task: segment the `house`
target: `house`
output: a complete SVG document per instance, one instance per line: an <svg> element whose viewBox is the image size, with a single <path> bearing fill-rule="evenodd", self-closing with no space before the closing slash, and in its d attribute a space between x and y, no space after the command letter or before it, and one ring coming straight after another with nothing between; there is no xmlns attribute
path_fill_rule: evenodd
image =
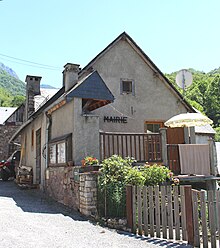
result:
<svg viewBox="0 0 220 248"><path fill-rule="evenodd" d="M9 142L9 141L11 137L19 128L25 121L25 112L27 108L26 109L25 102L18 107L1 107L0 110L0 131L1 135L0 150L0 158L1 160L6 159L16 150L20 150L20 139L18 138L12 142ZM34 106L33 107L35 111L39 108L59 90L57 89L40 88L39 94L36 94L33 99ZM28 93L25 94L28 95Z"/></svg>
<svg viewBox="0 0 220 248"><path fill-rule="evenodd" d="M75 182L68 186L75 174L74 168L80 165L83 158L88 155L93 155L100 159L115 153L123 155L135 156L139 161L158 162L167 164L167 145L189 143L188 129L183 128L165 129L163 123L171 117L180 113L195 111L150 59L133 40L129 35L124 32L119 36L82 69L76 64L67 63L64 67L63 76L63 87L51 98L34 113L33 108L33 94L38 91L40 78L35 76L27 76L26 80L29 91L32 95L28 95L26 109L26 121L10 140L12 140L21 134L22 153L21 164L33 168L33 182L45 190L56 199L72 207L76 207L77 195L72 188L77 187ZM195 143L195 131L191 127L191 143ZM177 150L171 160L176 162ZM209 174L213 180L214 175Z"/></svg>
<svg viewBox="0 0 220 248"><path fill-rule="evenodd" d="M20 143L19 142L19 140L14 141L15 143L15 144L8 144L9 141L11 137L19 127L19 123L15 123L14 119L11 119L10 117L14 112L18 108L14 107L0 107L0 160L4 160L8 158L13 152L14 150L19 149L19 146L16 145L16 143Z"/></svg>

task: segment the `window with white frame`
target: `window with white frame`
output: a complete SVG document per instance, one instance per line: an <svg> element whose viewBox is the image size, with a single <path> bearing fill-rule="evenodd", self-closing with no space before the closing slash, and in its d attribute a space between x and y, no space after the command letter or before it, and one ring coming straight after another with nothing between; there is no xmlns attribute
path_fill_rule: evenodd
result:
<svg viewBox="0 0 220 248"><path fill-rule="evenodd" d="M49 142L49 165L51 166L55 166L64 165L71 161L72 159L72 138L71 134L70 134L60 137L54 139Z"/></svg>
<svg viewBox="0 0 220 248"><path fill-rule="evenodd" d="M135 95L135 89L134 80L130 79L121 79L120 84L120 94L130 94Z"/></svg>

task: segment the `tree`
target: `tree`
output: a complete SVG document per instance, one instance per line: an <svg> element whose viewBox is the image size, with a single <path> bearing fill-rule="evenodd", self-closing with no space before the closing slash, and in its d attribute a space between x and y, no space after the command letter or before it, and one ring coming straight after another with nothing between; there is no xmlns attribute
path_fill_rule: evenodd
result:
<svg viewBox="0 0 220 248"><path fill-rule="evenodd" d="M11 105L11 102L12 98L10 94L6 89L2 88L0 88L0 106L5 107L7 107Z"/></svg>
<svg viewBox="0 0 220 248"><path fill-rule="evenodd" d="M25 98L25 97L21 95L16 95L18 96L15 96L11 102L11 103L13 107L17 107L20 106L23 102L24 104Z"/></svg>
<svg viewBox="0 0 220 248"><path fill-rule="evenodd" d="M213 123L214 127L219 127L220 125L220 76L219 74L214 77L214 78L209 84L205 93L204 109L206 114L209 118L213 120Z"/></svg>
<svg viewBox="0 0 220 248"><path fill-rule="evenodd" d="M215 136L215 140L216 142L220 142L220 126L215 128L216 133Z"/></svg>

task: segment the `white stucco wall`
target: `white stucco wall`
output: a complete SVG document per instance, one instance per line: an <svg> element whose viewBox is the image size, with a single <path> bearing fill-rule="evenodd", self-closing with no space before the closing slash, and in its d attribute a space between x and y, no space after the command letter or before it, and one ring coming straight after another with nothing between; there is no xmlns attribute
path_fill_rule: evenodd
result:
<svg viewBox="0 0 220 248"><path fill-rule="evenodd" d="M45 179L45 174L46 162L45 158L43 158L42 154L43 148L46 143L46 116L43 114L41 114L29 125L24 129L24 132L22 132L22 144L25 148L24 157L22 158L21 165L27 166L33 168L33 183L36 183L36 131L41 128L41 183L43 186ZM34 130L34 138L33 147L32 145L32 130Z"/></svg>
<svg viewBox="0 0 220 248"><path fill-rule="evenodd" d="M68 134L73 132L73 123L74 109L73 102L71 102L66 104L52 113L52 118L51 135L51 139L53 139L59 137L63 135Z"/></svg>
<svg viewBox="0 0 220 248"><path fill-rule="evenodd" d="M57 138L67 134L72 133L72 155L73 161L75 165L80 165L82 160L85 156L92 155L99 158L99 117L94 115L86 116L82 115L82 98L74 98L73 100L63 106L52 113L51 139Z"/></svg>
<svg viewBox="0 0 220 248"><path fill-rule="evenodd" d="M186 112L185 107L179 102L177 98L159 78L155 76L153 71L133 49L126 41L120 41L117 45L113 47L93 65L93 68L98 71L101 76L115 97L115 100L113 104L101 108L93 112L100 115L100 128L104 131L119 131L140 132L144 132L144 123L146 120L157 121L165 121L176 114ZM135 96L128 94L120 95L120 79L132 79L135 83ZM114 123L104 123L103 118L104 115L113 116L127 116L128 124Z"/></svg>
<svg viewBox="0 0 220 248"><path fill-rule="evenodd" d="M90 115L82 115L82 99L80 98L74 98L72 102L74 106L74 123L73 144L73 154L74 162L77 166L81 164L81 160L86 156L93 156L99 158L99 118L98 116Z"/></svg>

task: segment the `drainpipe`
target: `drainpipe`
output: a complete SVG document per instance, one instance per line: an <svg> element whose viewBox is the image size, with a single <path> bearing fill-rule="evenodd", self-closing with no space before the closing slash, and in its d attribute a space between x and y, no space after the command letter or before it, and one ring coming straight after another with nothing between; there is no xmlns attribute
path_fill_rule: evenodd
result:
<svg viewBox="0 0 220 248"><path fill-rule="evenodd" d="M51 115L46 112L46 132L45 130L46 134L45 132L46 142L46 147L45 151L46 153L45 164L46 162L45 170L46 174L45 175L45 179L49 179L49 174L47 170L49 162L48 156L49 146L49 141L50 139L49 134L52 123L52 120Z"/></svg>

